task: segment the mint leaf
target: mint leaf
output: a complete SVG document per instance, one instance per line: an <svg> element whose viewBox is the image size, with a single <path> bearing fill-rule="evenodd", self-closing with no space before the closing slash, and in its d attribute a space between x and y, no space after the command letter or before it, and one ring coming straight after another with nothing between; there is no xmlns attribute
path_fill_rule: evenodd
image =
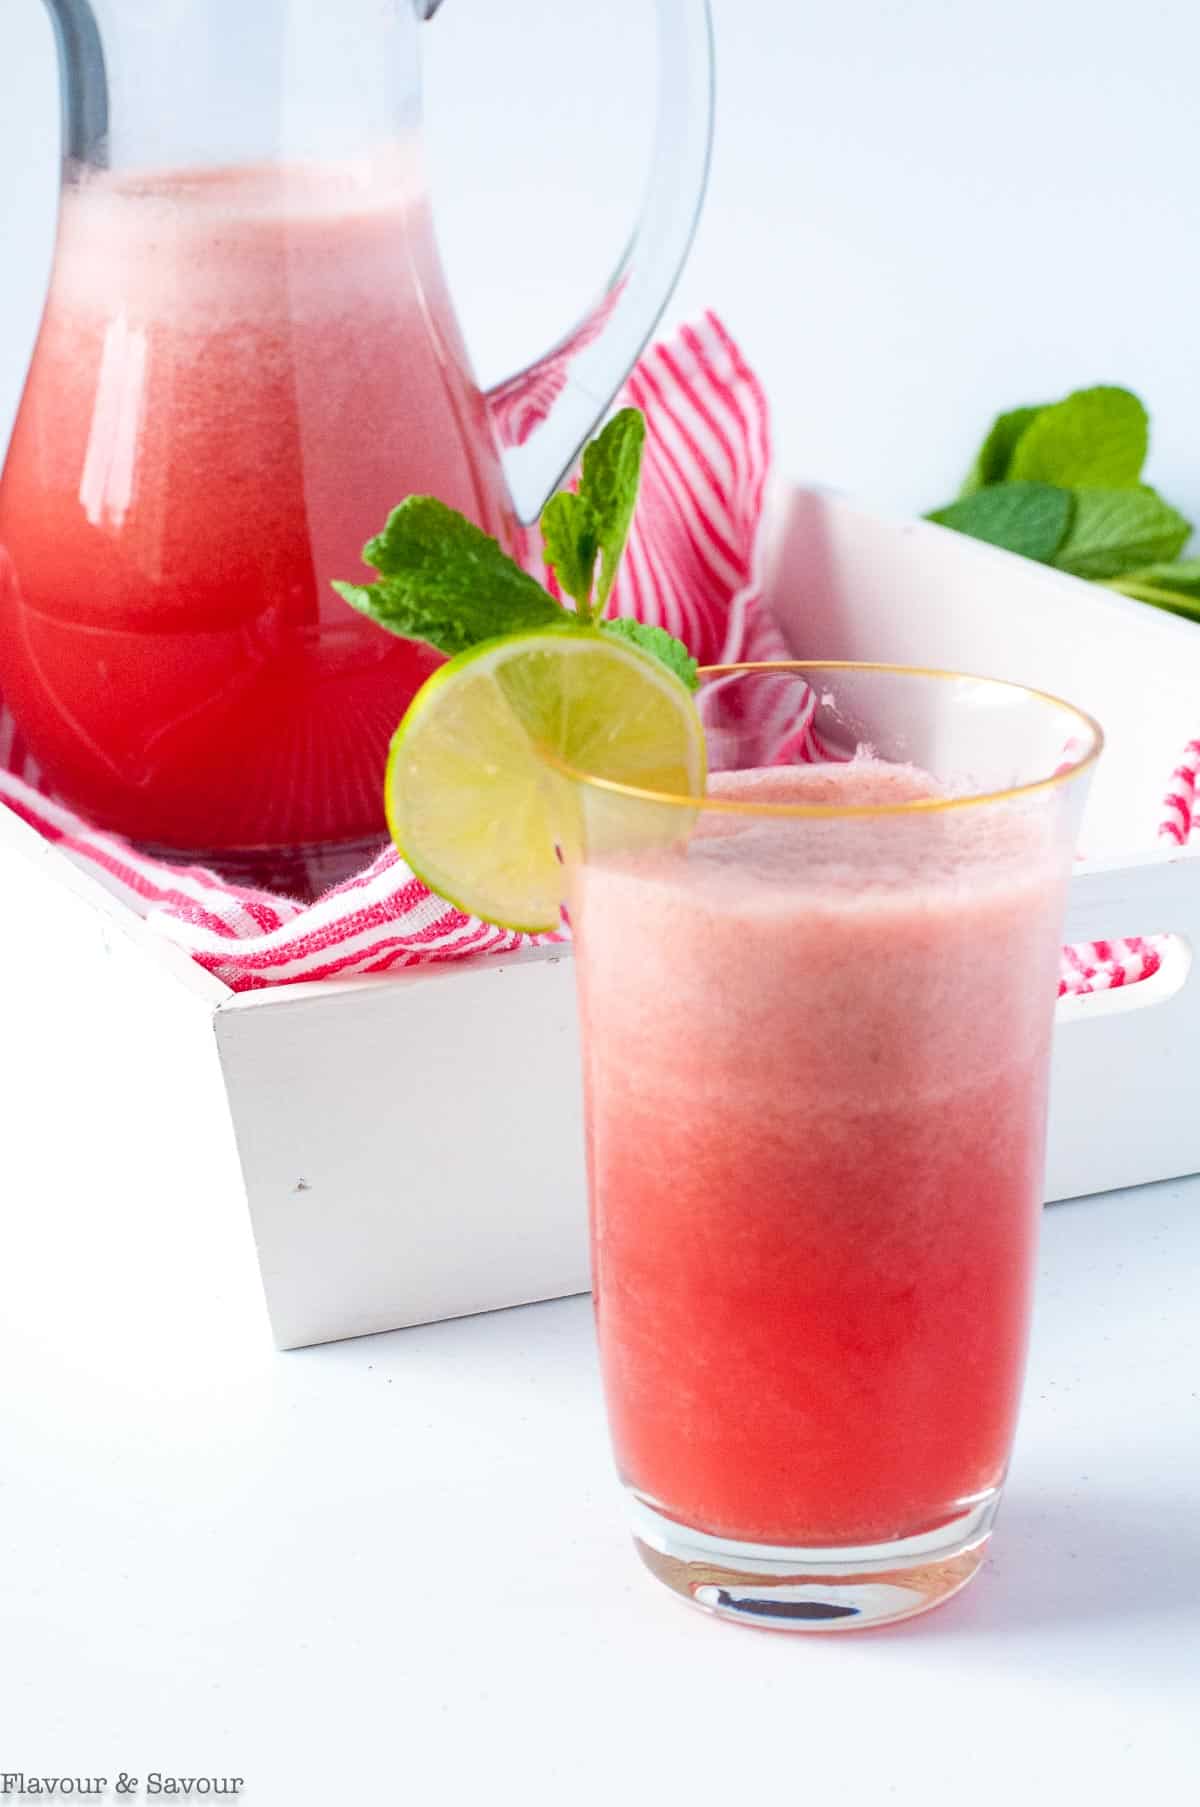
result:
<svg viewBox="0 0 1200 1807"><path fill-rule="evenodd" d="M555 572L562 589L575 600L579 613L586 620L602 614L612 588L636 504L646 424L640 411L631 408L620 411L584 450L578 493L562 492L551 498L541 516L545 561ZM600 578L594 604L592 598L597 556L600 560Z"/></svg>
<svg viewBox="0 0 1200 1807"><path fill-rule="evenodd" d="M1028 482L1010 482L989 486L929 514L928 520L1039 562L1050 562L1067 536L1073 514L1073 501L1069 491L1044 484Z"/></svg>
<svg viewBox="0 0 1200 1807"><path fill-rule="evenodd" d="M1137 486L1148 451L1149 419L1142 402L1127 389L1109 386L1100 386L1074 392L1061 402L1042 409L1026 427L1015 446L1008 474L1014 479L1045 482L1062 486L1113 489Z"/></svg>
<svg viewBox="0 0 1200 1807"><path fill-rule="evenodd" d="M1200 602L1200 558L1164 563L1158 563L1127 573L1122 579L1119 587L1130 590L1136 585L1165 589L1182 598L1190 598Z"/></svg>
<svg viewBox="0 0 1200 1807"><path fill-rule="evenodd" d="M369 585L334 583L334 588L349 603L397 635L426 642L451 656L499 634L561 625L569 618L542 586L503 552L498 543L460 514L431 497L412 496L393 511L383 532L364 547L363 560L379 572L379 581Z"/></svg>
<svg viewBox="0 0 1200 1807"><path fill-rule="evenodd" d="M1070 533L1053 558L1054 565L1077 576L1092 579L1113 578L1159 561L1170 561L1180 553L1192 533L1191 525L1152 489L1144 486L1133 489L1081 488L1075 492L1075 511Z"/></svg>
<svg viewBox="0 0 1200 1807"><path fill-rule="evenodd" d="M1104 586L1183 618L1200 621L1200 558L1170 563L1158 563L1103 582Z"/></svg>
<svg viewBox="0 0 1200 1807"><path fill-rule="evenodd" d="M960 492L960 497L966 497L989 485L1000 483L1008 477L1016 447L1026 430L1044 410L1044 404L1020 408L1000 414L995 420L977 455Z"/></svg>
<svg viewBox="0 0 1200 1807"><path fill-rule="evenodd" d="M545 562L554 569L562 590L574 600L583 616L589 616L596 561L599 550L599 537L593 512L589 504L577 494L565 490L553 496L543 510L540 521Z"/></svg>
<svg viewBox="0 0 1200 1807"><path fill-rule="evenodd" d="M605 620L599 624L603 631L624 639L660 661L678 676L690 691L698 690L698 664L681 641L662 628L625 617L617 617Z"/></svg>
<svg viewBox="0 0 1200 1807"><path fill-rule="evenodd" d="M344 600L395 634L427 642L450 657L500 635L553 628L574 631L592 625L608 600L635 506L645 432L644 417L634 409L620 411L584 453L579 494L565 492L554 497L543 512L542 525L546 562L556 570L561 587L577 604L575 613L564 609L489 536L456 511L431 497L411 496L392 512L384 530L364 547L363 560L379 573L376 583L333 583ZM698 687L697 665L683 644L661 628L622 618L594 623L660 661L692 691ZM597 559L602 563L596 602L592 598Z"/></svg>
<svg viewBox="0 0 1200 1807"><path fill-rule="evenodd" d="M600 554L600 574L593 614L602 614L614 582L636 505L645 437L645 419L638 409L626 408L617 413L600 434L584 451L579 495L589 512L587 530L595 532Z"/></svg>

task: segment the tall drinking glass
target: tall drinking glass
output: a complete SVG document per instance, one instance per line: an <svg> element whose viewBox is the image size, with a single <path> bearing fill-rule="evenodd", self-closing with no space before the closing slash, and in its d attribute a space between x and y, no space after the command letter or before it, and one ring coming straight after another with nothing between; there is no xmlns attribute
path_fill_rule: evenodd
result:
<svg viewBox="0 0 1200 1807"><path fill-rule="evenodd" d="M828 1630L880 1624L926 1610L960 1589L979 1568L996 1516L1017 1415L1027 1341L1041 1193L1048 1068L1065 897L1079 817L1102 737L1094 721L1057 699L993 680L899 668L808 664L710 671L700 693L712 771L705 801L661 796L558 767L567 891L575 937L585 1076L596 1317L612 1437L641 1558L667 1586L714 1613L771 1627Z"/></svg>

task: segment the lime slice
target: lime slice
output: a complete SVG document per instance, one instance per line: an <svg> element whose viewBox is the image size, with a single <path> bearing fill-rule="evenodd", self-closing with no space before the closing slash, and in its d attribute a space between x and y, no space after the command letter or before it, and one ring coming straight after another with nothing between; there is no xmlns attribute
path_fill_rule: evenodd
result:
<svg viewBox="0 0 1200 1807"><path fill-rule="evenodd" d="M386 774L386 807L392 836L413 870L430 888L465 911L506 927L534 932L558 926L563 877L551 821L549 771L537 748L544 747L587 773L682 797L701 796L706 781L703 731L692 698L681 680L649 655L598 631L552 629L490 640L468 650L439 669L418 692L392 740Z"/></svg>

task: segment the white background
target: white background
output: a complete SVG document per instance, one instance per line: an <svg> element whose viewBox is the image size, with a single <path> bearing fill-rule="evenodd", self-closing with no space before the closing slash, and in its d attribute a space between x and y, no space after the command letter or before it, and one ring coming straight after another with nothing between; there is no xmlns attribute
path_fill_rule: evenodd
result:
<svg viewBox="0 0 1200 1807"><path fill-rule="evenodd" d="M119 1162L83 1085L1 1116L6 1265L0 1324L0 1768L244 1774L248 1807L371 1803L771 1801L880 1807L1191 1801L1197 1772L1197 1279L1200 1181L1055 1208L1047 1219L1039 1325L1009 1501L987 1573L934 1621L843 1643L793 1641L706 1624L655 1589L628 1551L609 1467L583 1300L282 1357L265 1344L249 1271L209 1273L175 1228L206 1208L179 1150L157 1142L152 1098L144 1143ZM944 498L992 409L1105 377L1141 388L1158 421L1154 475L1200 515L1200 362L1194 356L1200 132L1193 96L1200 28L1190 0L1012 0L1002 9L945 0L716 0L722 89L717 154L706 221L674 312L717 306L769 383L786 466L910 508ZM433 164L446 256L482 376L491 379L538 350L585 304L620 247L644 149L646 81L625 79L624 60L647 36L644 0L450 0L428 35ZM36 324L53 225L58 110L49 31L36 0L0 0L0 441L4 440ZM43 1155L54 1138L53 1174L89 1204L70 1250L57 1238ZM125 1269L109 1232L134 1192L146 1206L146 1269ZM46 1018L47 1047L3 1052L54 1073L57 1026Z"/></svg>
<svg viewBox="0 0 1200 1807"><path fill-rule="evenodd" d="M673 312L718 308L768 383L787 469L908 508L935 506L952 492L985 421L997 409L1105 379L1143 392L1157 423L1151 477L1200 520L1200 360L1194 353L1200 274L1200 124L1194 99L1200 16L1187 0L1007 0L1003 8L951 0L715 0L720 90L717 148L706 218ZM492 380L541 350L584 308L618 254L635 206L649 95L650 0L448 0L427 33L430 146L444 253L481 377ZM4 442L36 324L51 241L57 152L57 103L50 30L38 0L2 0L0 17L0 442Z"/></svg>

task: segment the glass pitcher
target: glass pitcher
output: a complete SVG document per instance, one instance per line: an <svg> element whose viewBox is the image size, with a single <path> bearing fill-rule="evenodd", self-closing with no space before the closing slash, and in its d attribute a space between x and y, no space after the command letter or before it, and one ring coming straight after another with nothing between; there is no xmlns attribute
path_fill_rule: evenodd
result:
<svg viewBox="0 0 1200 1807"><path fill-rule="evenodd" d="M523 533L608 406L653 327L686 255L705 185L711 123L711 42L707 0L657 0L661 72L657 143L640 225L620 266L589 318L539 362L487 395L473 381L438 260L420 150L419 31L436 0L46 0L56 30L64 97L64 181L50 291L0 487L0 692L54 791L92 820L152 851L206 862L236 878L309 894L361 864L383 839L382 772L389 735L438 656L357 616L329 583L361 573L361 547L406 493L433 493L523 553Z"/></svg>

